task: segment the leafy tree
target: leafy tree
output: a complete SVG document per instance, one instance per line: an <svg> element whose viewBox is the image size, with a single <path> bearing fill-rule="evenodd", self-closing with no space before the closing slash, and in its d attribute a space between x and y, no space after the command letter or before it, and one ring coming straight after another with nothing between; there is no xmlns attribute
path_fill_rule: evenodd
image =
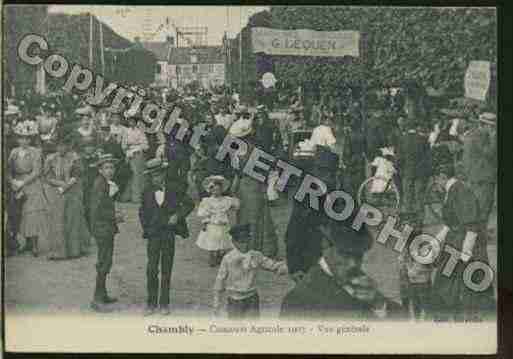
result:
<svg viewBox="0 0 513 359"><path fill-rule="evenodd" d="M422 85L445 89L448 93L462 95L465 70L471 60L486 60L496 62L497 53L496 32L496 16L495 9L487 8L428 8L360 7L347 7L277 6L271 8L272 27L283 29L298 29L305 28L322 31L355 30L366 33L368 42L365 51L366 58L361 61L340 62L316 59L280 59L275 69L277 76L293 79L297 82L314 83L327 90L342 84L352 84L367 81L367 87L378 87L397 84L409 79L418 80Z"/></svg>

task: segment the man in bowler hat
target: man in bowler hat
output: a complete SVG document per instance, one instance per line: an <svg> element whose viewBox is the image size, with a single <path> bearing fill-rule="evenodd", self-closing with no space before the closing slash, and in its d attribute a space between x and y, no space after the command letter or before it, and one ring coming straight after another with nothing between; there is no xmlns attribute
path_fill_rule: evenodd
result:
<svg viewBox="0 0 513 359"><path fill-rule="evenodd" d="M194 202L186 195L182 195L166 186L165 180L168 164L157 158L147 161L145 174L151 177L151 183L145 190L139 212L139 216L143 231L143 236L147 241L147 287L148 295L145 315L153 315L156 311L159 303L162 315L170 315L170 286L175 247L175 234L177 234L177 225L187 217L194 208ZM159 290L159 262L161 266L160 300L158 299Z"/></svg>
<svg viewBox="0 0 513 359"><path fill-rule="evenodd" d="M332 222L331 224L323 227L323 231L330 241L332 245L323 249L321 257L316 264L312 266L306 275L283 299L280 313L281 318L298 319L363 319L367 320L380 319L390 319L401 313L400 306L385 297L377 290L374 281L362 271L361 267L364 254L370 247L371 238L364 227L357 232L348 223Z"/></svg>

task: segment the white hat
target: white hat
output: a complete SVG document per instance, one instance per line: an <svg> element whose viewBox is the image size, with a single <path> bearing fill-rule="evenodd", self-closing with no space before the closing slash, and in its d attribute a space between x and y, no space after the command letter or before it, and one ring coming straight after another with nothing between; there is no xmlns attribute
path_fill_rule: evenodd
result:
<svg viewBox="0 0 513 359"><path fill-rule="evenodd" d="M90 106L88 105L77 109L75 112L76 114L83 115L89 115L93 113L94 111L94 109Z"/></svg>
<svg viewBox="0 0 513 359"><path fill-rule="evenodd" d="M492 113L486 112L479 115L479 120L485 122L493 121L493 123L496 119L496 115Z"/></svg>
<svg viewBox="0 0 513 359"><path fill-rule="evenodd" d="M252 121L249 119L239 119L233 123L229 130L229 134L235 137L244 137L248 135L252 132L253 128L252 127Z"/></svg>
<svg viewBox="0 0 513 359"><path fill-rule="evenodd" d="M124 111L123 115L125 115L123 116L127 118L134 117L137 113L138 112L132 109L127 109L129 110Z"/></svg>
<svg viewBox="0 0 513 359"><path fill-rule="evenodd" d="M4 113L5 116L13 115L17 115L21 113L20 112L19 107L15 106L16 105L9 104L6 109Z"/></svg>
<svg viewBox="0 0 513 359"><path fill-rule="evenodd" d="M23 136L33 136L38 134L38 129L37 125L34 121L28 120L24 120L26 121L21 121L17 123L13 130L13 131L16 135Z"/></svg>
<svg viewBox="0 0 513 359"><path fill-rule="evenodd" d="M225 192L228 190L231 184L229 180L228 180L224 177L220 175L214 175L208 177L204 179L202 183L202 187L208 192L210 192L213 184L217 183L221 183L222 191Z"/></svg>
<svg viewBox="0 0 513 359"><path fill-rule="evenodd" d="M395 156L394 149L393 147L384 147L380 149L382 153L383 156L389 155L391 156Z"/></svg>

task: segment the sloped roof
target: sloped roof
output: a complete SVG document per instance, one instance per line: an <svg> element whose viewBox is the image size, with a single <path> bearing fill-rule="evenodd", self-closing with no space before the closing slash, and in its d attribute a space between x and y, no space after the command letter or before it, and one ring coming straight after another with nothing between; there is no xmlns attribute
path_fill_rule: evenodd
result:
<svg viewBox="0 0 513 359"><path fill-rule="evenodd" d="M142 46L147 50L153 53L156 57L158 61L168 61L169 43L167 42L159 42L155 41L153 42L141 42Z"/></svg>
<svg viewBox="0 0 513 359"><path fill-rule="evenodd" d="M224 54L222 46L204 46L202 47L185 47L179 48L173 47L171 50L171 55L169 61L170 64L191 64L191 55L195 54L197 57L197 64L203 64L224 63Z"/></svg>

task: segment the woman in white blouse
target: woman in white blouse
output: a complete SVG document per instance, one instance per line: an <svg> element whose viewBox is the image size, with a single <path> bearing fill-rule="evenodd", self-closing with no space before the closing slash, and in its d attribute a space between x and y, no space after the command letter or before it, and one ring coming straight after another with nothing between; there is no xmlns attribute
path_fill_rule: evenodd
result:
<svg viewBox="0 0 513 359"><path fill-rule="evenodd" d="M145 166L144 152L148 150L148 141L145 133L143 129L137 126L138 119L131 117L128 120L128 126L123 135L121 143L127 161L130 165L132 175L124 193L121 198L124 200L131 201L134 203L140 203L144 186L144 177L143 173Z"/></svg>

